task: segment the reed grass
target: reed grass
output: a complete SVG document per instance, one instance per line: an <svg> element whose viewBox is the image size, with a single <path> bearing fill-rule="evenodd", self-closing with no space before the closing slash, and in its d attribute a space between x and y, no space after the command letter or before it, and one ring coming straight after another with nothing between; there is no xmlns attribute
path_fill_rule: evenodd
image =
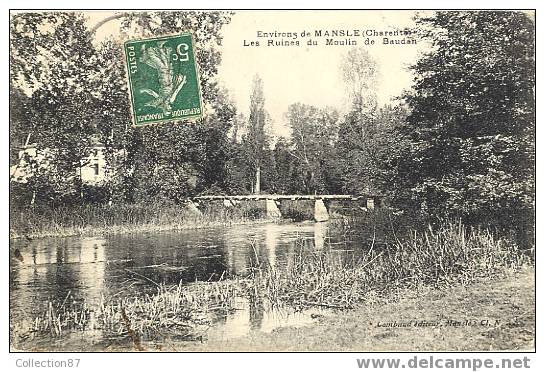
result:
<svg viewBox="0 0 545 372"><path fill-rule="evenodd" d="M507 270L515 270L523 265L532 263L533 251L523 251L508 239L495 236L489 230L465 227L460 223L448 222L435 229L430 226L424 231L413 231L400 238L393 233L393 242L378 245L374 239L359 251L353 251L351 255L341 254L330 246L322 251L304 249L301 243L301 250L291 258L287 265L280 267L260 267L253 272L253 292L262 294L267 300L274 304L288 304L296 308L320 306L343 309L352 308L362 303L374 302L391 294L401 288L417 288L422 286L443 287L459 284L466 285L481 277L491 277Z"/></svg>
<svg viewBox="0 0 545 372"><path fill-rule="evenodd" d="M264 218L264 212L246 203L242 203L234 207L225 207L221 205L210 206L203 208L202 214L197 214L180 205L152 204L120 204L111 206L92 204L53 207L41 206L25 208L12 208L10 215L10 238L29 237L64 236L79 235L97 235L117 233L172 230L199 228L237 224L250 223Z"/></svg>
<svg viewBox="0 0 545 372"><path fill-rule="evenodd" d="M200 282L169 287L159 285L155 294L128 298L103 299L98 306L91 307L84 303L77 304L66 300L60 305L47 303L42 314L30 321L11 324L12 340L19 341L38 336L62 337L66 331L81 330L100 330L109 336L131 339L136 349L140 350L141 340L170 339L194 340L203 338L218 312L236 311L234 301L235 297L245 297L251 301L266 302L273 306L290 306L295 310L312 307L324 307L345 310L368 304L374 304L396 296L402 289L445 288L458 284L467 285L479 278L491 278L533 264L533 251L521 249L508 239L500 237L485 229L467 227L458 222L446 222L436 228L430 226L420 231L412 230L400 235L391 230L391 240L379 242L375 235L369 243L347 254L326 243L323 250L310 249L302 240L297 250L288 258L284 265L274 267L257 262L249 276L242 278L231 278L216 282ZM347 226L347 238L358 231L354 226Z"/></svg>
<svg viewBox="0 0 545 372"><path fill-rule="evenodd" d="M10 334L14 344L38 337L48 336L59 338L68 332L79 331L101 331L103 336L111 339L130 340L137 350L142 350L141 341L158 340L156 339L196 340L202 337L213 321L214 316L219 312L228 312L233 310L233 302L242 287L236 279L231 281L197 283L186 285L181 283L176 286L159 285L156 293L137 297L102 299L99 304L92 306L83 301L65 301L61 304L55 304L48 300L44 311L32 320L24 320L10 325Z"/></svg>

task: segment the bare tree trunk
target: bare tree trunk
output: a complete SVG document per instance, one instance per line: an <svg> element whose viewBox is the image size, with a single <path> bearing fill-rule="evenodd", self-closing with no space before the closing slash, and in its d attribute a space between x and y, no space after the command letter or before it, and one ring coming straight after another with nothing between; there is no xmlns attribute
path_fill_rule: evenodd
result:
<svg viewBox="0 0 545 372"><path fill-rule="evenodd" d="M25 148L29 145L32 132L29 132L26 138L24 145Z"/></svg>
<svg viewBox="0 0 545 372"><path fill-rule="evenodd" d="M110 134L110 146L112 147L111 151L109 155L109 160L106 156L109 150L106 150L106 147L104 147L104 151L102 153L106 160L107 166L106 170L112 173L109 175L110 179L105 181L108 182L109 188L108 206L111 207L113 204L114 185L114 181L116 176L116 169L114 169L115 165L116 165L114 151L113 146L114 134L114 130L112 126ZM109 177L106 171L105 173L105 177ZM125 123L125 132L128 125Z"/></svg>
<svg viewBox="0 0 545 372"><path fill-rule="evenodd" d="M82 167L80 164L79 171L79 183L80 195L80 199L83 203L84 195L83 188L82 171Z"/></svg>
<svg viewBox="0 0 545 372"><path fill-rule="evenodd" d="M261 172L260 167L258 164L256 171L256 177L255 188L254 193L256 194L260 194L260 174Z"/></svg>

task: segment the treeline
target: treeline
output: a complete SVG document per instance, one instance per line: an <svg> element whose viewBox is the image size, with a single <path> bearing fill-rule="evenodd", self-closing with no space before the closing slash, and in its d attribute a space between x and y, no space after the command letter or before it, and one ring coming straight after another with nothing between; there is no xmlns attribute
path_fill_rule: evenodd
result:
<svg viewBox="0 0 545 372"><path fill-rule="evenodd" d="M253 131L241 136L239 141L233 141L232 157L228 170L229 184L228 191L238 193L250 193L256 191L257 171L258 165L255 159L259 159L260 166L260 191L268 193L293 194L354 194L383 195L390 190L388 183L391 173L386 163L394 156L401 141L398 130L404 123L406 116L406 109L388 106L377 109L373 116L366 116L357 120L354 113L342 117L332 108L320 108L300 103L296 103L289 106L285 117L292 133L289 138L279 137L272 144L265 132L265 145L258 156L254 156Z"/></svg>
<svg viewBox="0 0 545 372"><path fill-rule="evenodd" d="M131 128L121 46L111 39L97 46L83 16L76 13L20 13L12 16L10 46L11 164L18 164L17 145L33 144L45 154L42 158L27 158L33 173L24 183L12 182L12 200L25 206L30 203L121 202L181 201L190 196L209 193L323 193L382 194L391 205L406 211L419 211L436 216L459 216L472 223L489 222L505 226L519 226L521 232L531 230L535 196L535 50L534 19L521 12L450 12L417 18L423 40L432 46L412 67L416 79L395 106L378 106L375 93L379 78L378 67L364 49L351 49L340 65L350 111L342 116L332 108L320 108L301 103L290 104L285 117L291 131L289 138L274 138L268 132L270 119L266 111L263 81L255 76L248 119L238 113L227 92L218 87L217 70L220 61L221 28L230 21L231 14L223 12L147 12L122 15L122 33L137 30L147 36L173 33L182 28L195 34L204 100L209 116L196 123L180 123ZM77 173L97 141L105 146L109 176L100 190L88 190Z"/></svg>

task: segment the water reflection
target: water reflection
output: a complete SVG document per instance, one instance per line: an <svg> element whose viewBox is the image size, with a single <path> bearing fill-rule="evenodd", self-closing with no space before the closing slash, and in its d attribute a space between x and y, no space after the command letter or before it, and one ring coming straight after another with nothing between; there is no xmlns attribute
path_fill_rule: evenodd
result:
<svg viewBox="0 0 545 372"><path fill-rule="evenodd" d="M281 327L292 326L302 326L310 324L318 317L328 313L331 310L317 309L311 309L295 312L290 309L279 307L270 307L262 303L256 302L243 298L237 298L236 303L236 307L244 311L237 311L225 315L218 320L216 326L209 330L208 335L208 339L216 341L223 341L246 336L254 331L269 332Z"/></svg>
<svg viewBox="0 0 545 372"><path fill-rule="evenodd" d="M12 250L18 249L25 259L22 261L12 258L10 263L11 267L10 296L11 315L15 318L29 314L35 315L38 310L43 308L44 302L63 300L70 294L74 298L92 301L99 299L105 288L106 262L106 240L102 238L84 238L71 241L67 240L52 241L48 239L33 241L24 246L19 242L13 242Z"/></svg>
<svg viewBox="0 0 545 372"><path fill-rule="evenodd" d="M96 238L54 238L13 241L11 245L10 308L12 320L34 317L47 301L61 302L69 296L74 299L84 299L89 303L97 303L103 294L107 296L155 291L156 287L154 283L177 284L181 281L188 283L195 281L218 280L222 277L248 275L253 265L286 265L300 248L323 250L325 239L338 239L325 223L285 224L268 224L188 231L121 235ZM266 311L260 303L240 299L240 307L247 311L237 311L221 320L223 324L222 332L232 337L256 329L266 330L284 322L288 318L305 317L301 314L287 316L280 311Z"/></svg>
<svg viewBox="0 0 545 372"><path fill-rule="evenodd" d="M325 239L327 235L327 231L328 225L326 222L320 222L315 224L314 225L314 245L317 250L323 250L324 246Z"/></svg>

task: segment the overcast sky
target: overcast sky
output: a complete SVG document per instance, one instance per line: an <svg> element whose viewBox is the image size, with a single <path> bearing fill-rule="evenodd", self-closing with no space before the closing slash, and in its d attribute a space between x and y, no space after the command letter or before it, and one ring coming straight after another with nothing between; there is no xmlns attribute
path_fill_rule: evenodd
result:
<svg viewBox="0 0 545 372"><path fill-rule="evenodd" d="M303 30L314 34L315 30L360 30L393 31L414 28L413 11L239 11L232 18L231 23L223 28L222 62L219 68L218 78L223 86L227 88L239 111L248 115L250 102L251 84L255 74L259 74L264 81L265 105L273 121L271 130L276 136L289 134L284 116L290 103L300 102L320 107L331 106L342 112L346 110L348 102L339 69L341 59L351 47L347 46L325 46L325 38L316 39L320 45L309 47L305 45L308 38L299 39L300 47L266 46L268 38L257 38L257 32L290 32L300 34ZM382 37L372 37L376 45L363 46L364 36L349 38L358 41L358 45L365 47L377 63L380 75L376 93L380 103L387 103L405 89L411 86L412 76L407 68L426 47L421 43L414 45L382 45ZM97 30L97 40L119 33L119 21L112 21ZM93 25L112 13L108 12L89 12L89 24ZM262 44L258 47L244 46L245 42L258 41ZM345 40L343 36L335 40Z"/></svg>
<svg viewBox="0 0 545 372"><path fill-rule="evenodd" d="M299 102L322 107L327 105L335 107L342 111L346 109L347 100L339 69L341 58L352 47L340 46L324 46L325 39L318 39L321 45L310 47L303 46L297 47L267 46L253 47L243 46L244 40L260 40L260 43L266 43L266 38L256 38L257 32L295 32L320 30L362 30L373 29L378 30L414 29L413 12L397 11L303 11L246 12L242 11L234 15L230 24L225 26L222 61L219 71L219 78L229 90L240 111L247 114L250 102L249 98L253 76L257 73L263 78L267 109L273 120L273 132L278 135L287 134L284 114L291 103ZM412 85L412 75L406 67L414 62L425 46L421 44L413 45L382 45L382 37L374 37L375 45L366 47L369 53L377 62L380 74L377 92L379 103L386 103ZM352 37L361 43L365 37ZM337 40L344 40L338 36Z"/></svg>

